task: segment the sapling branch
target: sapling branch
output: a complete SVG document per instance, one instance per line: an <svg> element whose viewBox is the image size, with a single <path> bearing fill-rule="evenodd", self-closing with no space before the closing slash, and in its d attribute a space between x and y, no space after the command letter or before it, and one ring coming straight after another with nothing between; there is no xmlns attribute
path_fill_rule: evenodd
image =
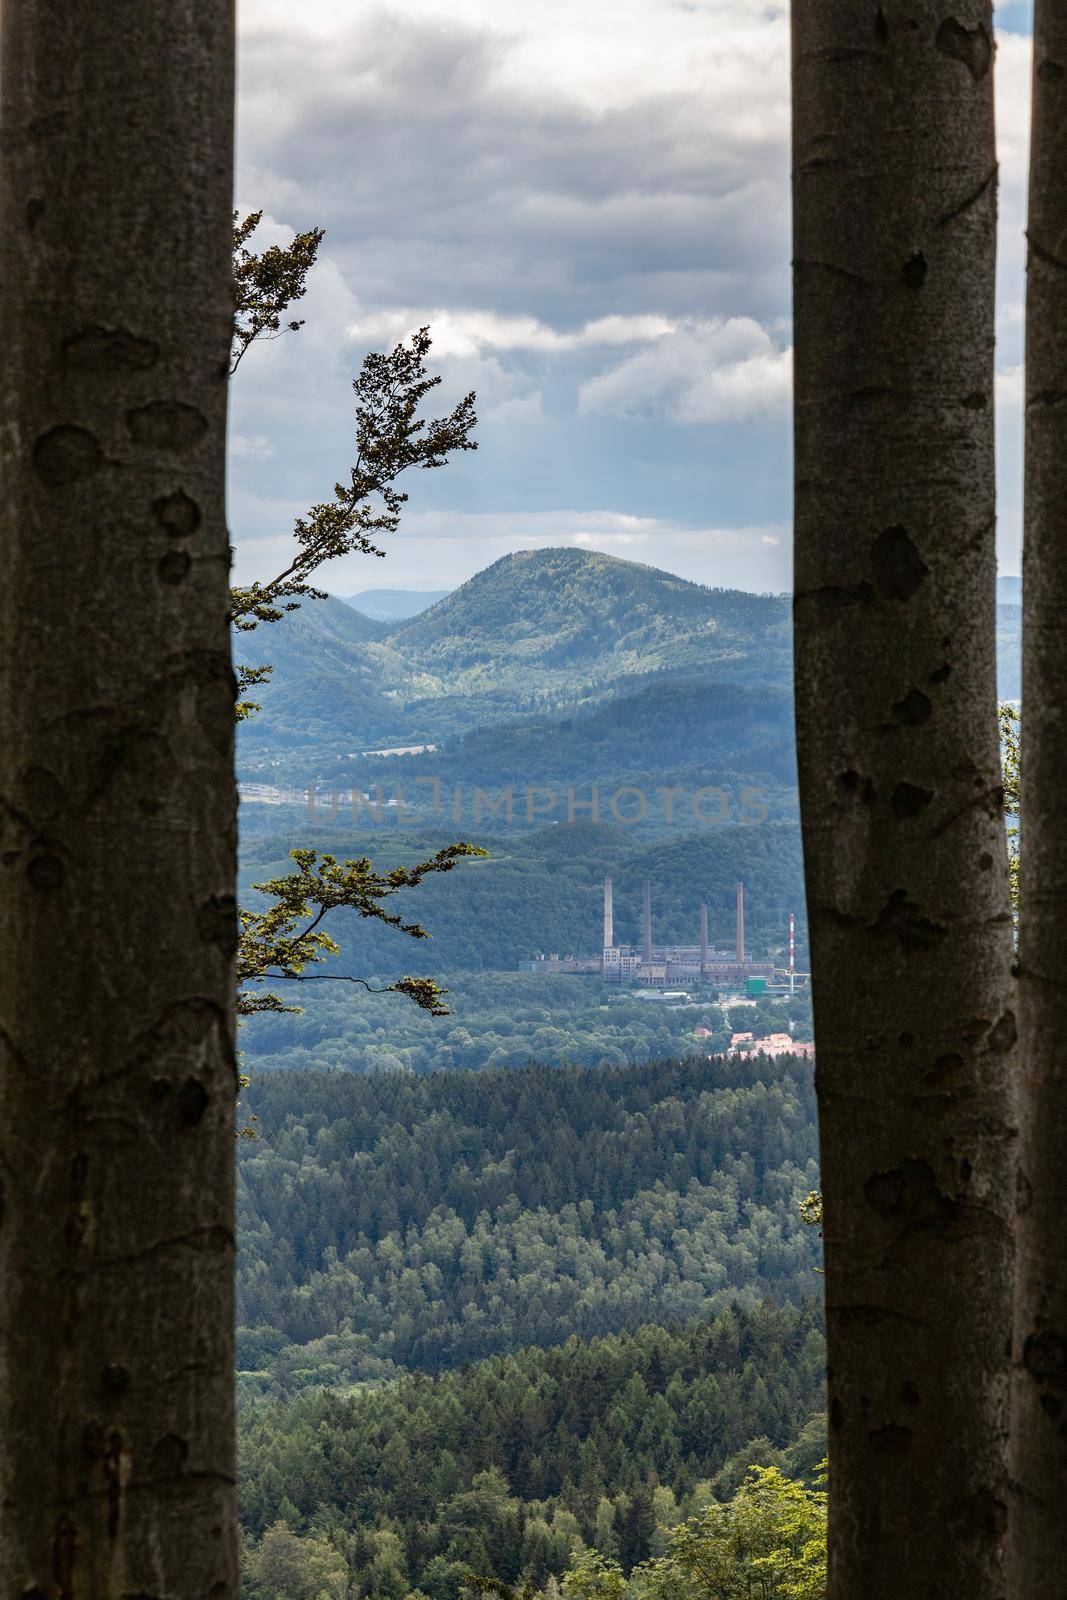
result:
<svg viewBox="0 0 1067 1600"><path fill-rule="evenodd" d="M387 354L367 354L355 381L355 456L346 483L335 483L333 499L315 505L293 525L296 554L270 582L230 588L230 621L241 632L278 620L306 599L326 598L310 581L325 562L352 553L385 555L377 540L397 530L407 494L396 487L400 475L409 469L436 470L458 452L474 450L475 395L468 392L448 415L429 420L419 416L420 408L442 377L428 374L426 362L432 343L428 327L422 327ZM451 870L458 858L486 854L470 844L455 844L413 867L377 873L368 858L342 862L306 849L290 852L297 870L254 887L274 900L265 910L240 910L237 962L238 1015L300 1011L260 985L272 982L349 981L375 993L402 993L433 1016L446 1015L442 990L433 980L406 976L380 989L350 974L306 973L305 968L339 954L339 946L320 925L330 912L346 908L390 925L413 939L429 938L426 928L387 909L384 902L400 890L416 887L426 875ZM297 235L289 246L271 246L256 254L247 244L264 216L258 210L234 221L235 321L230 371L234 373L253 342L267 342L304 325L285 314L303 295L325 231L316 228ZM237 721L245 720L261 708L246 692L271 678L271 666L238 666Z"/></svg>

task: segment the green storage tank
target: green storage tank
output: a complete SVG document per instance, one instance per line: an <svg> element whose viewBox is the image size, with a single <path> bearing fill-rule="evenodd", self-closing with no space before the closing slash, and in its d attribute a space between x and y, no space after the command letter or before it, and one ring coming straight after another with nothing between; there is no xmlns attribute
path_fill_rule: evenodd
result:
<svg viewBox="0 0 1067 1600"><path fill-rule="evenodd" d="M766 991L767 987L767 979L764 977L750 977L746 979L746 995L749 997L755 997L763 995Z"/></svg>

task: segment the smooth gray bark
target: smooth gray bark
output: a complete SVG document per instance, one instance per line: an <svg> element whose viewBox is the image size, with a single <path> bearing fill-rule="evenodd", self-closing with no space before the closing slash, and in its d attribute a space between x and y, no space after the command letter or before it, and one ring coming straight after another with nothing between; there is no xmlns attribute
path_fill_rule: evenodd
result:
<svg viewBox="0 0 1067 1600"><path fill-rule="evenodd" d="M796 431L795 663L801 802L812 953L823 1181L830 1412L831 1594L834 1600L1002 1600L1014 1178L1012 941L995 699L993 365L996 192L990 5L798 0L793 10Z"/></svg>
<svg viewBox="0 0 1067 1600"><path fill-rule="evenodd" d="M234 883L233 685L227 622L228 551L223 494L226 382L231 316L233 24L231 0L4 0L0 46L0 798L0 1585L5 1596L225 1600L237 1592L232 1377L234 1094L233 1005Z"/></svg>
<svg viewBox="0 0 1067 1600"><path fill-rule="evenodd" d="M1021 1119L1015 1381L1013 1427L1012 1594L1022 1600L1067 1596L1067 1521L1062 1488L1067 1477L1067 1137L1067 1050L1065 1044L1067 965L1067 790L1064 783L1064 719L1067 712L1067 163L1067 14L1062 6L1037 0L1035 11L1027 286L1023 684L1025 735L1021 770L1020 1025L1024 1100Z"/></svg>

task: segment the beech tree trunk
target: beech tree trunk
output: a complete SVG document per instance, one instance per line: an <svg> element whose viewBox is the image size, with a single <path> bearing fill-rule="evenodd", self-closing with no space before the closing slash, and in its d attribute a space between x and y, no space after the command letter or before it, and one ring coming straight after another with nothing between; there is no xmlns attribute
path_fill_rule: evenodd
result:
<svg viewBox="0 0 1067 1600"><path fill-rule="evenodd" d="M823 1181L830 1418L830 1597L845 1600L1002 1600L1007 1493L1006 1450L1014 1179L1012 936L996 713L993 386L996 190L990 5L963 0L951 10L927 0L797 0L793 13L796 432L795 669L801 803L811 940Z"/></svg>
<svg viewBox="0 0 1067 1600"><path fill-rule="evenodd" d="M1024 1102L1021 1121L1013 1452L1012 1593L1019 1600L1061 1600L1067 1593L1067 1521L1062 1489L1067 1475L1067 1123L1067 1056L1064 1045L1064 990L1067 983L1067 791L1064 784L1065 712L1067 705L1067 161L1067 14L1062 6L1038 0L1035 9L1027 286L1023 682L1025 742L1021 767L1020 1024Z"/></svg>
<svg viewBox="0 0 1067 1600"><path fill-rule="evenodd" d="M231 0L3 0L0 98L0 972L0 1588L18 1599L226 1600L237 1593L233 1413L234 881L233 684L227 622L228 548L223 495L226 379L231 321L233 22Z"/></svg>

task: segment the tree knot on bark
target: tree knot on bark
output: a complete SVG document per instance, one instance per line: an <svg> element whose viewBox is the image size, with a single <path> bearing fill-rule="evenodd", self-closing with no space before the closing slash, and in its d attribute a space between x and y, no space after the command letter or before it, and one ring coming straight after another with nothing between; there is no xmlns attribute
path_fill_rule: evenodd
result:
<svg viewBox="0 0 1067 1600"><path fill-rule="evenodd" d="M139 445L179 452L187 451L199 444L208 432L208 421L196 407L179 401L161 400L130 410L127 414L127 423L132 439Z"/></svg>
<svg viewBox="0 0 1067 1600"><path fill-rule="evenodd" d="M1052 1329L1041 1329L1030 1334L1024 1342L1022 1357L1023 1366L1036 1383L1063 1391L1067 1389L1067 1337L1062 1333Z"/></svg>
<svg viewBox="0 0 1067 1600"><path fill-rule="evenodd" d="M183 582L192 567L192 559L188 552L183 550L170 550L159 560L157 570L160 581L169 585L175 585Z"/></svg>
<svg viewBox="0 0 1067 1600"><path fill-rule="evenodd" d="M913 686L902 699L892 705L892 709L899 722L907 726L915 727L924 724L932 714L932 702L922 691Z"/></svg>
<svg viewBox="0 0 1067 1600"><path fill-rule="evenodd" d="M910 1158L891 1170L873 1174L864 1185L865 1198L872 1209L883 1218L901 1218L908 1221L934 1224L940 1226L954 1219L958 1209L956 1201L942 1190L934 1171L926 1161Z"/></svg>
<svg viewBox="0 0 1067 1600"><path fill-rule="evenodd" d="M158 362L160 350L155 341L135 335L123 328L110 328L94 325L67 336L61 343L60 351L63 364L78 370L100 373L124 373L147 370Z"/></svg>
<svg viewBox="0 0 1067 1600"><path fill-rule="evenodd" d="M168 1433L158 1440L152 1451L150 1463L150 1475L154 1479L179 1477L184 1469L190 1449L186 1440L172 1433Z"/></svg>
<svg viewBox="0 0 1067 1600"><path fill-rule="evenodd" d="M872 568L875 583L883 598L906 602L912 597L928 575L929 570L905 527L896 524L882 531L873 542L871 553Z"/></svg>
<svg viewBox="0 0 1067 1600"><path fill-rule="evenodd" d="M804 603L810 603L822 610L835 611L856 606L868 606L875 602L875 594L870 584L863 582L853 587L838 585L824 585L809 591L795 594L794 607Z"/></svg>
<svg viewBox="0 0 1067 1600"><path fill-rule="evenodd" d="M33 460L35 471L43 483L50 488L64 487L94 475L104 463L104 454L99 442L93 433L79 425L66 424L54 427L38 437L33 448Z"/></svg>
<svg viewBox="0 0 1067 1600"><path fill-rule="evenodd" d="M1005 1054L1012 1050L1016 1043L1018 1035L1015 1014L1011 1009L1006 1009L989 1030L986 1040L987 1052L993 1054Z"/></svg>
<svg viewBox="0 0 1067 1600"><path fill-rule="evenodd" d="M989 73L992 57L992 44L985 26L980 22L973 28L968 28L954 18L947 18L941 25L936 36L936 47L945 55L962 63L977 82Z"/></svg>
<svg viewBox="0 0 1067 1600"><path fill-rule="evenodd" d="M153 517L160 528L169 536L175 538L188 538L199 528L201 521L200 506L181 490L157 499L152 504Z"/></svg>
<svg viewBox="0 0 1067 1600"><path fill-rule="evenodd" d="M914 901L909 898L904 888L893 890L871 927L872 934L894 938L906 952L937 948L947 935L946 927L927 916Z"/></svg>
<svg viewBox="0 0 1067 1600"><path fill-rule="evenodd" d="M28 865L26 871L27 880L33 889L44 892L53 891L61 887L65 879L65 870L63 862L58 856L47 854L33 856Z"/></svg>
<svg viewBox="0 0 1067 1600"><path fill-rule="evenodd" d="M869 777L865 778L854 769L850 769L839 775L839 783L848 793L858 795L863 804L870 806L876 802L877 792L873 783Z"/></svg>
<svg viewBox="0 0 1067 1600"><path fill-rule="evenodd" d="M904 263L901 269L901 278L907 288L917 290L923 286L928 270L928 264L923 251L915 251Z"/></svg>
<svg viewBox="0 0 1067 1600"><path fill-rule="evenodd" d="M180 1121L184 1126L195 1127L201 1122L210 1102L208 1090L198 1078L188 1077L177 1091L176 1102Z"/></svg>
<svg viewBox="0 0 1067 1600"><path fill-rule="evenodd" d="M934 792L902 780L895 788L891 797L891 808L895 817L899 820L910 820L918 816L928 807L934 796Z"/></svg>
<svg viewBox="0 0 1067 1600"><path fill-rule="evenodd" d="M205 942L217 945L226 957L232 956L237 946L238 936L237 907L236 898L232 895L215 895L202 904L197 911L197 931Z"/></svg>
<svg viewBox="0 0 1067 1600"><path fill-rule="evenodd" d="M938 1056L932 1067L923 1076L923 1083L931 1087L940 1087L946 1084L948 1080L959 1077L964 1072L965 1064L963 1056L955 1052L950 1052Z"/></svg>

